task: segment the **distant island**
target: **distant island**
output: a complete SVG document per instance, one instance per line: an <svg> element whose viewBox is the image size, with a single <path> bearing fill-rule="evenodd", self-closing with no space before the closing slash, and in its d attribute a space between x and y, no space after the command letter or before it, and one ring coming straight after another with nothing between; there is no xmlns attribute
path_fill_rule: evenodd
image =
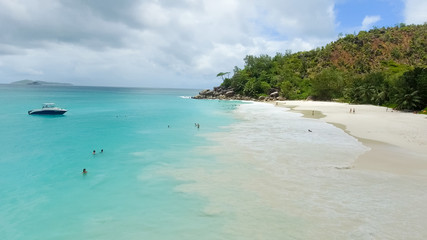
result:
<svg viewBox="0 0 427 240"><path fill-rule="evenodd" d="M48 85L53 86L51 85L58 86L72 86L72 84L68 83L51 82L35 80L19 80L21 81L16 81L9 84L16 85Z"/></svg>

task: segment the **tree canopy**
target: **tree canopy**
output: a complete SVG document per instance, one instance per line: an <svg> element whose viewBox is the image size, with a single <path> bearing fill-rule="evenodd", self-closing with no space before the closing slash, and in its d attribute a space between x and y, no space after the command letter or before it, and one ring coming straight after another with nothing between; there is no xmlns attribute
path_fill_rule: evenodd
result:
<svg viewBox="0 0 427 240"><path fill-rule="evenodd" d="M249 55L244 58L245 65L243 69L235 67L231 78L224 75L229 76L229 72L221 72L216 76L223 78L222 87L231 89L238 94L253 97L267 95L274 90L279 92L281 96L287 99L304 99L310 96L314 99L323 100L329 100L338 99L342 101L384 105L407 110L421 110L427 106L427 24L421 25L407 25L401 24L395 27L387 28L376 28L369 31L362 31L357 34L341 35L338 40L320 48L309 51L294 53L288 51L284 53L278 53L273 57L266 55L255 56Z"/></svg>

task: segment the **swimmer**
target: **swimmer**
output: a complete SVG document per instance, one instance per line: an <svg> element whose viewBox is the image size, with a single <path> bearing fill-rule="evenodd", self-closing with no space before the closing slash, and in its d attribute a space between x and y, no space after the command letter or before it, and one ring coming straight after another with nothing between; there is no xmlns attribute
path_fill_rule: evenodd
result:
<svg viewBox="0 0 427 240"><path fill-rule="evenodd" d="M308 132L312 132L312 130L308 129Z"/></svg>
<svg viewBox="0 0 427 240"><path fill-rule="evenodd" d="M96 153L95 149L94 151L93 149L93 155L97 154Z"/></svg>
<svg viewBox="0 0 427 240"><path fill-rule="evenodd" d="M87 174L87 170L84 168L82 172L82 174Z"/></svg>
<svg viewBox="0 0 427 240"><path fill-rule="evenodd" d="M103 149L101 149L100 153L103 153Z"/></svg>

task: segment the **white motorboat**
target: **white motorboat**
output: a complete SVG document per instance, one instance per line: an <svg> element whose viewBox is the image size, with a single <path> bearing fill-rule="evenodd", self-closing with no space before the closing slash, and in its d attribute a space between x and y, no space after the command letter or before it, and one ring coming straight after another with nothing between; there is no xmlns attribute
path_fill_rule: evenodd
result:
<svg viewBox="0 0 427 240"><path fill-rule="evenodd" d="M54 103L44 103L41 109L35 109L28 111L28 114L31 115L60 115L64 114L68 110L57 107L56 107Z"/></svg>

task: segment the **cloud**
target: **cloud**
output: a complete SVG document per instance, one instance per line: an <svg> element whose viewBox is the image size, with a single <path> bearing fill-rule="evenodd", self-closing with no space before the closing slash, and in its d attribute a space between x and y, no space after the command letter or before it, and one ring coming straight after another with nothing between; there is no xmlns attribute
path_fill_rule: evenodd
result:
<svg viewBox="0 0 427 240"><path fill-rule="evenodd" d="M382 19L381 18L380 16L365 16L365 17L362 22L362 25L361 30L366 30L370 29L373 25L374 24Z"/></svg>
<svg viewBox="0 0 427 240"><path fill-rule="evenodd" d="M334 34L335 20L334 5L334 1L330 0L306 1L286 1L266 0L261 3L263 4L256 5L259 20L264 22L266 26L272 27L281 35L293 37L330 37L331 34Z"/></svg>
<svg viewBox="0 0 427 240"><path fill-rule="evenodd" d="M87 1L83 0L35 0L31 1L19 0L14 1L0 0L0 54L3 58L0 73L1 81L10 81L43 77L47 81L66 81L81 85L134 86L157 87L208 87L218 84L216 77L217 72L232 71L235 65L241 66L246 55L273 54L277 52L307 50L323 45L335 38L334 0L311 0L303 1L281 0L266 0L262 2L254 0L201 0L163 1L145 0L126 0L122 1L106 0Z"/></svg>
<svg viewBox="0 0 427 240"><path fill-rule="evenodd" d="M422 24L427 22L427 1L423 0L405 0L405 10L404 8L405 23L410 24Z"/></svg>

